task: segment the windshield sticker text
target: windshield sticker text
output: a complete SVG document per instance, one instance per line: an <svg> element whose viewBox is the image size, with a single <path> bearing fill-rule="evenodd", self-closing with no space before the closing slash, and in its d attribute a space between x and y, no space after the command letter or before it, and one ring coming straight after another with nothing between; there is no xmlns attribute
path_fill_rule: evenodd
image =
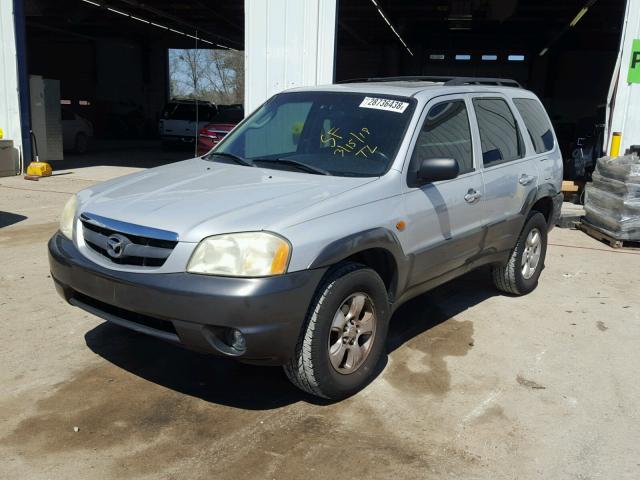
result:
<svg viewBox="0 0 640 480"><path fill-rule="evenodd" d="M362 156L366 158L377 151L378 147L369 145L366 138L370 133L369 129L365 127L355 132L351 131L346 136L346 138L339 134L340 129L335 127L323 134L321 134L320 139L323 145L334 149L332 154L342 156L346 153L350 153L355 152L355 156Z"/></svg>
<svg viewBox="0 0 640 480"><path fill-rule="evenodd" d="M393 100L380 98L370 97L365 97L359 106L361 108L368 108L389 111L399 113L403 113L409 105L410 103Z"/></svg>

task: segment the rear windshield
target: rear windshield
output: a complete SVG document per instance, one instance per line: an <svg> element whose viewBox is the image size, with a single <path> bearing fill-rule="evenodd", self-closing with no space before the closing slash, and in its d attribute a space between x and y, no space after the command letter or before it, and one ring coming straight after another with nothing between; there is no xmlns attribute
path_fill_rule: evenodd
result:
<svg viewBox="0 0 640 480"><path fill-rule="evenodd" d="M219 123L239 123L244 117L244 108L240 105L219 105L217 115L213 119L214 122Z"/></svg>
<svg viewBox="0 0 640 480"><path fill-rule="evenodd" d="M416 102L414 98L358 93L328 92L293 92L276 95L261 107L215 149L213 153L225 153L252 161L259 167L289 169L282 160L299 162L338 176L380 176L388 170L397 152L415 108ZM212 155L211 159L223 158Z"/></svg>
<svg viewBox="0 0 640 480"><path fill-rule="evenodd" d="M179 120L196 121L196 108L195 103L174 103L172 102L167 104L163 112L162 117L168 120ZM216 109L212 105L206 104L198 104L198 121L207 121L215 117Z"/></svg>

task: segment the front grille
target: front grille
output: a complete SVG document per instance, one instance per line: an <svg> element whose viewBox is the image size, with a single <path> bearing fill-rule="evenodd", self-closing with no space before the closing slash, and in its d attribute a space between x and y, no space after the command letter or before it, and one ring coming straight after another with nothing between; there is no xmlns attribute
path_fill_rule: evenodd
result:
<svg viewBox="0 0 640 480"><path fill-rule="evenodd" d="M88 306L115 317L122 319L157 330L177 335L176 330L172 322L141 314L120 308L100 301L94 298L87 296L76 291L72 297L82 304Z"/></svg>
<svg viewBox="0 0 640 480"><path fill-rule="evenodd" d="M83 214L81 218L83 229L83 237L86 245L99 254L113 263L123 265L150 267L159 267L163 265L177 244L177 241L139 235L117 229L107 227L104 223L105 219L100 216L100 222L95 221L91 216ZM114 249L110 247L110 242L115 239L118 243L119 253L114 254Z"/></svg>

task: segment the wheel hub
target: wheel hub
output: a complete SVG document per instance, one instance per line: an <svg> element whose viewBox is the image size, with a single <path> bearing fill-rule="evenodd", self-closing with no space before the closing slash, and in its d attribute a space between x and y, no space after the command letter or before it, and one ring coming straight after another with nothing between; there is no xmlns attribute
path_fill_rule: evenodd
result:
<svg viewBox="0 0 640 480"><path fill-rule="evenodd" d="M537 228L533 228L528 234L525 241L525 246L522 254L521 267L522 276L526 279L530 279L535 274L541 257L542 249L542 244L541 233Z"/></svg>
<svg viewBox="0 0 640 480"><path fill-rule="evenodd" d="M357 293L351 295L344 300L334 316L328 342L330 363L337 372L343 374L350 374L357 370L364 362L368 356L372 347L376 328L376 317L371 298L364 293Z"/></svg>

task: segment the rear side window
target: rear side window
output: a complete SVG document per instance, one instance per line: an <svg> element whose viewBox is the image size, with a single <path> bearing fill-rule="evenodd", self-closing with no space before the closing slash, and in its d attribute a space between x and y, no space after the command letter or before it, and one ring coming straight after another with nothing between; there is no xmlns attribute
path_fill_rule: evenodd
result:
<svg viewBox="0 0 640 480"><path fill-rule="evenodd" d="M484 167L490 166L522 158L524 154L524 145L514 116L506 101L499 98L475 98L473 102L478 124L482 150Z"/></svg>
<svg viewBox="0 0 640 480"><path fill-rule="evenodd" d="M552 150L554 146L554 139L551 126L543 108L537 100L520 98L522 99L512 99L524 121L526 127L535 149L536 153L543 153Z"/></svg>
<svg viewBox="0 0 640 480"><path fill-rule="evenodd" d="M455 100L440 103L432 107L429 111L418 137L411 164L416 168L420 161L427 158L453 158L457 160L460 168L460 175L474 170L473 161L471 136L468 115L464 100Z"/></svg>

